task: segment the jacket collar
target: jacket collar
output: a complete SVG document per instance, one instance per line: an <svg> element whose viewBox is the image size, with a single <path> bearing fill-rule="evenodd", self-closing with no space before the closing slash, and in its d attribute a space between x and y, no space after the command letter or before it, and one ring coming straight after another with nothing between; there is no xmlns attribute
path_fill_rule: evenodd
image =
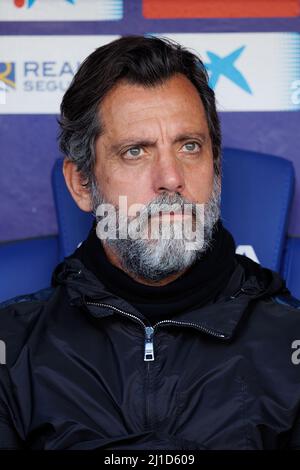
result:
<svg viewBox="0 0 300 470"><path fill-rule="evenodd" d="M246 314L250 303L258 299L281 291L285 285L277 273L263 268L250 261L256 265L254 272L241 283L230 287L236 290L236 294L227 296L226 292L217 302L194 310L177 315L175 319L157 322L156 326L170 324L179 327L190 327L217 338L224 340L230 340L236 332L238 326ZM130 304L123 299L109 292L103 284L91 271L87 270L80 260L76 258L69 257L62 263L58 265L53 274L52 283L54 287L61 284L66 286L71 305L83 307L87 313L98 319L118 314L130 314L127 316L135 317L146 326L150 326L148 319L145 317ZM244 278L245 268L242 264L237 262L236 267L231 279ZM249 264L249 258L245 264ZM238 256L239 260L244 257ZM268 283L265 278L269 278Z"/></svg>

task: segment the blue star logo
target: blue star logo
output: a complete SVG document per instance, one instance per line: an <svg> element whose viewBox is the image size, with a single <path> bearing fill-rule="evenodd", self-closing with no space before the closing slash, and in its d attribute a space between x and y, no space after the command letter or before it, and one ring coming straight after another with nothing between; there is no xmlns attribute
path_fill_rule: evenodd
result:
<svg viewBox="0 0 300 470"><path fill-rule="evenodd" d="M236 67L234 63L239 57L245 48L245 46L243 46L224 57L221 57L211 51L207 51L207 55L210 60L210 63L206 63L204 64L208 71L210 75L210 80L209 80L211 88L215 89L216 86L219 79L222 75L229 79L239 87L248 93L252 95L252 90L244 77L240 71Z"/></svg>

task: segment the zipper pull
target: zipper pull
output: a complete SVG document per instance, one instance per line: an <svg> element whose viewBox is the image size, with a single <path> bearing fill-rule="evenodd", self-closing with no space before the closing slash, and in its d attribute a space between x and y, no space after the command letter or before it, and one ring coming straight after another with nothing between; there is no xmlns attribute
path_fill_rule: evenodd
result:
<svg viewBox="0 0 300 470"><path fill-rule="evenodd" d="M145 342L144 357L144 361L153 361L154 359L153 337L154 329L153 327L152 327L145 327Z"/></svg>

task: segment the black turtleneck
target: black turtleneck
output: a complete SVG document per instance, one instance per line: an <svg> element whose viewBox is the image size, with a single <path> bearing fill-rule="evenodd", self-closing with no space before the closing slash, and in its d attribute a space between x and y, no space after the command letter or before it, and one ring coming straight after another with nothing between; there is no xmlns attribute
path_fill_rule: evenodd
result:
<svg viewBox="0 0 300 470"><path fill-rule="evenodd" d="M137 282L123 271L111 264L105 254L101 241L97 237L94 224L88 237L76 251L74 255L81 260L86 267L95 274L112 293L124 299L152 321L156 321L171 318L182 312L194 309L215 301L227 284L233 272L235 265L235 244L232 236L223 226L220 219L215 226L213 234L212 247L182 275L175 280L164 286L150 286Z"/></svg>

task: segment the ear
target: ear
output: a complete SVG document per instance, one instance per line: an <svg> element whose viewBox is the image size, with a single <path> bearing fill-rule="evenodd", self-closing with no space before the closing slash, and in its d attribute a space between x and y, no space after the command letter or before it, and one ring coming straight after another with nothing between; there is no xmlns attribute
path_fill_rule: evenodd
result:
<svg viewBox="0 0 300 470"><path fill-rule="evenodd" d="M83 182L82 175L77 170L76 165L72 162L64 158L63 167L63 172L66 184L74 200L80 209L87 212L91 212L91 201L89 189L83 186L84 180Z"/></svg>

